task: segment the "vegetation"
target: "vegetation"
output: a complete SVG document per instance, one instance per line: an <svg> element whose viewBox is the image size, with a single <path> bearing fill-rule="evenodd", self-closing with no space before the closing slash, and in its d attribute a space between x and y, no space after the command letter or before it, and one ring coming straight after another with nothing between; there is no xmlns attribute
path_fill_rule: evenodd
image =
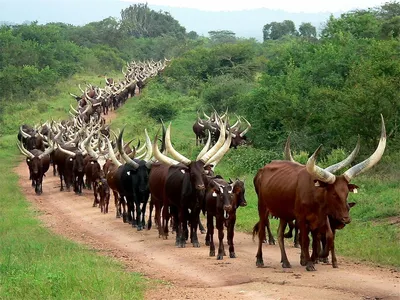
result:
<svg viewBox="0 0 400 300"><path fill-rule="evenodd" d="M296 31L290 22L268 25L264 43L238 39L230 31L213 31L210 39L201 38L194 32L187 33L169 14L153 12L141 3L123 11L121 21L110 18L80 26L57 23L42 25L35 23L0 27L0 118L1 180L2 200L0 204L4 217L0 222L0 298L80 298L99 298L103 295L121 299L121 293L142 293L137 288L142 279L135 274L123 275L119 265L53 235L42 228L17 188L17 178L8 171L17 163L17 151L13 145L19 125L67 116L68 105L75 101L67 92L77 93L77 83L103 84L103 75L119 77L119 70L127 60L175 58L170 66L147 86L143 94L120 109L113 127L127 125L125 134L142 138L146 127L153 138L158 129L159 118L173 122L172 137L175 148L193 159L201 148L196 147L191 127L200 108L209 113L213 107L219 111L229 110L246 116L253 126L248 134L252 145L229 151L217 168L217 172L226 177L245 178L248 207L238 209L238 230L249 231L258 219L257 200L252 182L256 171L271 160L281 158L284 141L290 132L296 160L303 162L320 143L324 143L324 153L319 159L321 166L326 166L346 155L354 146L358 134L361 138L360 161L376 147L379 134L380 113L384 114L388 136L388 145L383 158L377 166L353 180L360 188L358 194L350 195L349 200L358 203L351 211L353 222L338 232L337 245L338 253L352 258L400 267L400 257L398 249L399 227L390 223L390 218L400 216L400 153L399 123L400 117L400 39L399 2L391 2L371 10L349 12L336 19L332 17L327 22L320 37L315 36L315 28L304 22Z"/></svg>

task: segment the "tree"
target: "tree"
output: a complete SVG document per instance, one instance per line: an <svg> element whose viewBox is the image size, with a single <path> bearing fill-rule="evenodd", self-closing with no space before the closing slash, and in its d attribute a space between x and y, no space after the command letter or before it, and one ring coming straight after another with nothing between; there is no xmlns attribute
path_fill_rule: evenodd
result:
<svg viewBox="0 0 400 300"><path fill-rule="evenodd" d="M127 33L130 36L138 38L143 37L154 37L161 36L164 34L174 34L179 37L184 38L186 32L185 28L180 25L178 21L173 18L168 12L156 12L148 8L147 4L140 3L132 5L121 11L121 26Z"/></svg>
<svg viewBox="0 0 400 300"><path fill-rule="evenodd" d="M208 33L210 36L211 41L214 43L220 44L221 43L232 43L236 41L236 37L234 32L227 30L220 30L218 31L209 31Z"/></svg>
<svg viewBox="0 0 400 300"><path fill-rule="evenodd" d="M297 36L298 34L297 30L296 30L294 22L290 20L285 20L282 22L272 22L263 26L263 37L264 41L268 40L269 39L276 40L281 38L286 35L291 36Z"/></svg>
<svg viewBox="0 0 400 300"><path fill-rule="evenodd" d="M316 38L316 28L310 23L302 23L299 27L299 32L300 36L308 38Z"/></svg>

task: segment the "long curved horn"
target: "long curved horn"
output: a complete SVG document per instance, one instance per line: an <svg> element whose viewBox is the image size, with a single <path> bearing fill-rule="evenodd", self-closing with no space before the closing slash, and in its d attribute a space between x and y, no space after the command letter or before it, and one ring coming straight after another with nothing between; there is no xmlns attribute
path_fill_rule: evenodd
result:
<svg viewBox="0 0 400 300"><path fill-rule="evenodd" d="M109 156L113 162L117 167L119 167L123 164L122 163L118 161L116 157L112 146L111 143L108 138L104 135L103 134L103 138L107 141Z"/></svg>
<svg viewBox="0 0 400 300"><path fill-rule="evenodd" d="M295 161L292 156L290 148L290 135L289 135L285 144L284 152L284 156L285 160L286 160L290 161L295 162Z"/></svg>
<svg viewBox="0 0 400 300"><path fill-rule="evenodd" d="M76 153L73 152L62 148L61 145L58 144L58 149L66 154L71 156L74 157L76 156Z"/></svg>
<svg viewBox="0 0 400 300"><path fill-rule="evenodd" d="M32 136L22 130L22 126L20 126L20 130L21 134L24 138L29 138Z"/></svg>
<svg viewBox="0 0 400 300"><path fill-rule="evenodd" d="M74 108L73 107L70 103L70 107L75 114L79 114L79 112Z"/></svg>
<svg viewBox="0 0 400 300"><path fill-rule="evenodd" d="M386 133L384 119L382 115L381 116L382 125L381 128L381 135L379 143L376 150L375 151L369 158L359 163L348 170L343 174L347 181L348 181L349 183L352 178L369 169L379 162L384 152L386 145Z"/></svg>
<svg viewBox="0 0 400 300"><path fill-rule="evenodd" d="M95 152L91 146L90 141L93 135L94 135L94 131L84 140L83 145L86 150L91 157L97 160L99 157L99 155Z"/></svg>
<svg viewBox="0 0 400 300"><path fill-rule="evenodd" d="M224 155L229 149L231 144L232 134L233 133L229 132L228 136L223 145L217 152L217 153L206 162L205 165L215 164L215 165L221 160Z"/></svg>
<svg viewBox="0 0 400 300"><path fill-rule="evenodd" d="M85 94L85 90L84 92L80 85L79 83L78 86L82 93Z"/></svg>
<svg viewBox="0 0 400 300"><path fill-rule="evenodd" d="M251 127L251 125L249 121L244 117L242 118L245 120L248 125L248 126L244 131L240 133L240 137L243 137L248 131Z"/></svg>
<svg viewBox="0 0 400 300"><path fill-rule="evenodd" d="M225 124L226 123L222 122L220 131L220 135L215 145L204 154L202 158L199 159L201 160L205 163L213 156L216 154L219 149L224 144L225 138Z"/></svg>
<svg viewBox="0 0 400 300"><path fill-rule="evenodd" d="M125 162L131 166L135 169L137 169L139 168L139 164L132 160L126 153L123 148L122 143L122 139L123 133L125 128L123 128L117 140L117 144L118 150L120 154L125 161Z"/></svg>
<svg viewBox="0 0 400 300"><path fill-rule="evenodd" d="M22 143L20 141L18 144L17 142L17 147L18 147L21 153L27 157L31 158L32 160L35 156L32 153L25 149Z"/></svg>
<svg viewBox="0 0 400 300"><path fill-rule="evenodd" d="M158 132L156 135L152 146L154 157L160 162L170 166L179 164L179 162L174 160L163 154L162 154L158 148L157 142L158 138Z"/></svg>
<svg viewBox="0 0 400 300"><path fill-rule="evenodd" d="M333 184L336 180L336 176L329 172L319 167L315 164L317 155L318 155L322 147L322 145L320 145L314 153L308 160L306 165L306 169L310 175L317 179L321 181L329 184Z"/></svg>
<svg viewBox="0 0 400 300"><path fill-rule="evenodd" d="M208 137L207 141L205 145L201 151L198 155L196 159L196 161L200 160L204 154L208 151L211 143L211 133L208 129Z"/></svg>
<svg viewBox="0 0 400 300"><path fill-rule="evenodd" d="M45 151L37 157L40 159L41 159L47 155L50 155L54 150L54 144L52 143L50 143L49 147L45 149Z"/></svg>
<svg viewBox="0 0 400 300"><path fill-rule="evenodd" d="M80 97L74 94L70 93L69 94L76 99L77 98L78 98Z"/></svg>
<svg viewBox="0 0 400 300"><path fill-rule="evenodd" d="M182 155L177 151L174 149L171 143L170 134L171 126L171 122L168 126L166 133L165 139L166 147L168 151L171 155L173 157L177 160L181 162L186 165L188 165L192 162L189 159Z"/></svg>
<svg viewBox="0 0 400 300"><path fill-rule="evenodd" d="M152 146L150 138L148 134L147 129L145 129L146 146L147 150L146 156L142 159L147 162L148 162L152 156L153 152L152 154Z"/></svg>
<svg viewBox="0 0 400 300"><path fill-rule="evenodd" d="M360 147L360 138L358 135L358 140L356 146L349 156L340 162L325 168L325 170L329 172L334 173L339 170L351 164L351 163L355 158L359 151Z"/></svg>

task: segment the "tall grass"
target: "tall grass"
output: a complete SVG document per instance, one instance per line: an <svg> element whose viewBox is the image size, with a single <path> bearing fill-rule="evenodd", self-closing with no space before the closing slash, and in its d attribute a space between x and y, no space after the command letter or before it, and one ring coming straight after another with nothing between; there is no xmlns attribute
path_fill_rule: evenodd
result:
<svg viewBox="0 0 400 300"><path fill-rule="evenodd" d="M6 116L5 122L7 129L11 134L0 137L0 189L2 193L0 204L0 299L139 299L143 299L143 295L147 282L141 275L136 273L126 272L121 264L112 259L98 255L94 251L55 235L45 228L37 218L37 214L22 194L18 186L18 176L11 171L22 160L15 146L16 135L19 125L23 123L29 124L50 118L65 118L69 103L75 100L66 93L71 87L88 80L88 76L74 76L68 81L56 86L63 93L44 99L29 104L27 111L14 108L17 113ZM38 112L37 103L44 103L48 106L45 112ZM79 92L71 90L74 94Z"/></svg>

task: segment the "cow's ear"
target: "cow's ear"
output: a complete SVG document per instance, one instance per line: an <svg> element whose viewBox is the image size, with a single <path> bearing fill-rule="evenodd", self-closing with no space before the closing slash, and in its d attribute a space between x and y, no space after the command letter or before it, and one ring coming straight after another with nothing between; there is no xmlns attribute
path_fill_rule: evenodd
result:
<svg viewBox="0 0 400 300"><path fill-rule="evenodd" d="M317 187L321 187L323 188L327 186L327 183L324 182L319 180L314 180L314 185Z"/></svg>
<svg viewBox="0 0 400 300"><path fill-rule="evenodd" d="M356 193L359 191L356 189L360 188L356 185L352 184L348 184L348 188L350 192Z"/></svg>
<svg viewBox="0 0 400 300"><path fill-rule="evenodd" d="M349 203L348 204L350 208L351 208L357 204L355 202L351 202Z"/></svg>

